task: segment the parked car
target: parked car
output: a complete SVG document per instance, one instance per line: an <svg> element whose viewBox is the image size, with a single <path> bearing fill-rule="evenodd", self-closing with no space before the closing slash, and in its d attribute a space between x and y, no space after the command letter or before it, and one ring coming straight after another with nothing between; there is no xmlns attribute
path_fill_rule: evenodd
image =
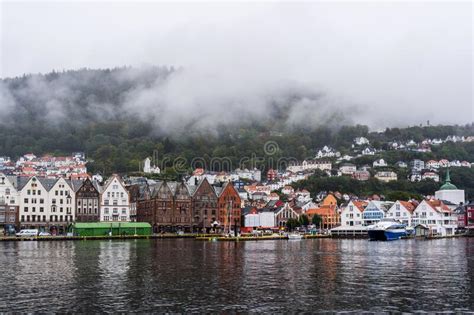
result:
<svg viewBox="0 0 474 315"><path fill-rule="evenodd" d="M42 236L52 236L51 233L47 232L41 232L37 235Z"/></svg>
<svg viewBox="0 0 474 315"><path fill-rule="evenodd" d="M16 233L16 236L19 237L28 237L37 236L39 232L38 231L37 229L22 229L24 230L20 230L20 232Z"/></svg>

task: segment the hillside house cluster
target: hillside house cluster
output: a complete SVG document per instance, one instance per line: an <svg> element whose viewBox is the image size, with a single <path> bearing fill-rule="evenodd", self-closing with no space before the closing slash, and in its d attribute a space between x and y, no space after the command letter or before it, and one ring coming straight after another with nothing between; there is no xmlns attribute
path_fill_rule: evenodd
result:
<svg viewBox="0 0 474 315"><path fill-rule="evenodd" d="M6 174L21 176L36 176L48 178L57 178L64 177L70 179L77 179L82 180L90 177L87 173L86 161L84 153L78 152L79 153L74 153L70 156L57 156L45 155L41 157L38 157L31 153L25 155L21 157L16 161L12 161L9 157L0 157L0 171Z"/></svg>

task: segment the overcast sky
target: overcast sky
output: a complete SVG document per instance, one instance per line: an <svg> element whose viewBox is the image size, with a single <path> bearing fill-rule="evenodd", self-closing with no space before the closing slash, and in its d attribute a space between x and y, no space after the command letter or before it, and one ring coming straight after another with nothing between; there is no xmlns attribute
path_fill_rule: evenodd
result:
<svg viewBox="0 0 474 315"><path fill-rule="evenodd" d="M317 87L337 103L361 104L368 116L360 122L374 126L418 124L430 119L432 123L466 123L474 121L473 88L473 35L472 24L473 8L470 1L455 3L449 1L439 2L352 2L258 3L226 3L102 2L54 2L44 3L36 2L1 2L1 63L0 76L5 77L62 69L101 68L128 65L140 66L145 64L181 66L204 78L218 78L218 82L244 83L289 81Z"/></svg>

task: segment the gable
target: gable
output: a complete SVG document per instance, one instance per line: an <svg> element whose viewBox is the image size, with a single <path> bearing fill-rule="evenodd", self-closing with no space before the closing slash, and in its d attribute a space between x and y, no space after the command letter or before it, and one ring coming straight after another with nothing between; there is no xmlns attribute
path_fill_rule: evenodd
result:
<svg viewBox="0 0 474 315"><path fill-rule="evenodd" d="M199 184L193 196L206 195L212 198L217 198L217 196L215 193L215 191L209 183L205 177Z"/></svg>

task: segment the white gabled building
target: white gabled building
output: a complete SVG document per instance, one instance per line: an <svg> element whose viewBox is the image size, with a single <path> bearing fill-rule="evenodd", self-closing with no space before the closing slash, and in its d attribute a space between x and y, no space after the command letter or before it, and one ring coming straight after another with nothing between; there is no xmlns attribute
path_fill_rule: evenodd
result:
<svg viewBox="0 0 474 315"><path fill-rule="evenodd" d="M458 218L451 209L440 200L423 200L416 208L413 213L412 222L412 227L420 224L427 227L430 235L442 235L440 236L454 235L457 228Z"/></svg>
<svg viewBox="0 0 474 315"><path fill-rule="evenodd" d="M390 208L387 212L386 215L387 218L399 220L400 221L408 226L412 226L412 216L415 209L416 208L414 204L410 202L406 201L401 201L397 200Z"/></svg>
<svg viewBox="0 0 474 315"><path fill-rule="evenodd" d="M19 206L19 192L17 191L16 184L16 176L8 176L2 173L0 173L0 204L4 204L14 206Z"/></svg>
<svg viewBox="0 0 474 315"><path fill-rule="evenodd" d="M379 180L383 182L385 182L396 181L398 178L396 173L392 171L379 171L381 172L377 172L374 177Z"/></svg>
<svg viewBox="0 0 474 315"><path fill-rule="evenodd" d="M387 164L385 160L383 159L377 159L379 160L375 160L373 163L373 167L383 167L387 166Z"/></svg>
<svg viewBox="0 0 474 315"><path fill-rule="evenodd" d="M66 222L74 222L75 218L75 192L71 186L71 182L67 181L63 178L59 178L53 185L49 190L48 195L49 200L49 204L51 208L51 213L55 219L59 216L59 220L60 222L63 215Z"/></svg>
<svg viewBox="0 0 474 315"><path fill-rule="evenodd" d="M69 182L63 178L57 179L44 178L34 176L29 178L19 177L17 179L20 196L19 201L19 215L21 228L39 228L52 233L64 233L68 225L75 221L75 208L74 210L75 193Z"/></svg>
<svg viewBox="0 0 474 315"><path fill-rule="evenodd" d="M365 137L356 137L353 142L354 142L354 144L359 146L364 145L366 145L370 144L369 140Z"/></svg>
<svg viewBox="0 0 474 315"><path fill-rule="evenodd" d="M129 193L120 177L114 174L105 183L100 192L100 222L126 222L130 221L130 202Z"/></svg>
<svg viewBox="0 0 474 315"><path fill-rule="evenodd" d="M363 213L364 209L367 205L367 202L355 201L350 201L346 206L342 208L341 215L341 226L344 227L353 226L357 226L362 227L364 222L363 221Z"/></svg>

